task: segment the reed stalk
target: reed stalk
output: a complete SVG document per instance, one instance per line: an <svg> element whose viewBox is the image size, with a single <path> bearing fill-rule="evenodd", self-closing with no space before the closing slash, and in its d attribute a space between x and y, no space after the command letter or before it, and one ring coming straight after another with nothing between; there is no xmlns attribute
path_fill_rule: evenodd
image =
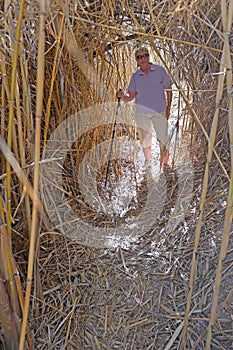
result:
<svg viewBox="0 0 233 350"><path fill-rule="evenodd" d="M29 255L28 259L27 282L25 296L24 306L23 311L23 316L20 337L19 350L24 350L25 337L28 321L29 308L31 295L32 283L34 264L35 254L36 240L38 224L38 211L39 203L38 199L39 177L40 146L41 128L41 119L43 111L44 78L45 42L45 29L46 7L46 1L42 0L40 3L40 12L39 16L40 20L39 31L38 52L37 65L37 74L36 97L36 105L35 128L35 149L34 160L35 162L33 180L33 192L34 196L32 214L32 221L30 237Z"/></svg>
<svg viewBox="0 0 233 350"><path fill-rule="evenodd" d="M212 124L208 146L208 151L206 164L202 187L202 191L200 201L200 207L199 212L200 212L195 232L195 239L193 252L189 284L189 290L186 303L185 320L182 335L181 350L185 349L186 340L188 328L188 323L189 319L193 293L195 278L197 262L197 257L203 221L204 210L206 198L208 187L208 181L210 165L212 158L216 136L220 106L220 102L222 98L223 94L224 78L224 74L220 74L218 80L218 85L216 97L216 108ZM221 72L225 71L226 63L226 42L224 42L224 47L222 55L221 64L219 70ZM211 326L208 333L207 340L206 349L209 349L211 338ZM221 270L220 266L218 270ZM215 304L214 310L216 306Z"/></svg>
<svg viewBox="0 0 233 350"><path fill-rule="evenodd" d="M5 106L5 101L6 93L5 88L3 83L2 82L1 89L1 122L0 129L1 127L0 133L3 138L5 134L5 125L6 121L4 108ZM2 76L4 76L4 74L2 71Z"/></svg>
<svg viewBox="0 0 233 350"><path fill-rule="evenodd" d="M205 171L202 186L202 191L201 195L200 202L199 216L195 232L195 239L193 252L192 257L192 261L190 275L189 286L189 290L186 303L185 320L182 335L181 350L185 349L186 339L187 334L189 317L190 313L194 285L196 270L198 249L200 240L201 232L203 221L204 210L206 198L208 187L208 183L209 169L212 158L214 148L214 144L216 136L219 112L219 104L222 97L223 89L224 77L221 73L218 80L218 86L216 98L216 108L212 123L211 131L208 146L208 151L206 163L205 167ZM224 65L224 59L222 59L222 63L220 67L220 72Z"/></svg>
<svg viewBox="0 0 233 350"><path fill-rule="evenodd" d="M12 168L17 176L24 189L33 201L34 201L35 197L37 199L38 203L39 209L43 215L43 208L41 203L39 199L38 200L38 196L36 193L36 197L32 186L28 180L24 172L15 158L12 152L11 152L3 138L0 137L0 148L5 158Z"/></svg>
<svg viewBox="0 0 233 350"><path fill-rule="evenodd" d="M8 296L7 290L1 277L0 280L0 317L1 325L3 330L4 338L6 349L18 349L18 346L19 342L17 328L15 322L15 315L12 313Z"/></svg>
<svg viewBox="0 0 233 350"><path fill-rule="evenodd" d="M232 253L232 242L229 235L229 226L232 221L232 181L233 164L231 68L232 53L228 50L227 35L222 33L222 22L225 32L231 31L232 1L228 0L221 2L217 0L210 6L207 0L192 2L173 1L155 2L148 0L142 2L112 1L93 2L72 0L67 4L55 0L49 9L45 40L43 30L45 19L41 9L38 47L38 2L24 2L23 31L14 44L15 28L20 22L17 2L6 0L1 8L0 30L3 34L0 43L1 94L0 183L0 216L4 223L12 222L8 234L6 225L2 225L0 246L1 296L8 303L7 312L16 330L19 342L20 331L14 315L23 320L21 330L21 347L37 348L74 347L102 348L107 339L112 342L109 347L155 349L161 347L180 349L181 333L186 347L203 348L216 340L224 347L229 334L230 316L224 307L217 332L215 327L222 281L230 276L231 260L224 258ZM172 176L166 177L169 196L158 224L131 249L124 251L125 258L113 249L105 254L70 241L55 227L47 227L43 208L38 197L39 166L43 161L45 146L49 137L62 122L78 111L108 101L115 101L115 91L120 88L126 89L132 72L137 69L133 50L140 44L147 46L158 55L151 57L167 69L179 95L178 118L182 119L181 133L184 137L194 164L195 181L191 207L180 226L170 235L163 231L176 199L177 180L175 160ZM62 170L64 205L70 203L81 220L102 226L115 224L106 215L101 216L85 204L79 190L78 175L80 164L86 152L111 136L111 124L91 129L79 138L69 151ZM133 174L138 145L136 141L129 151L132 159L127 177L137 182L137 175ZM143 205L147 192L145 184L137 183L135 205ZM137 273L139 282L135 297L135 281L118 266L129 267ZM149 323L160 323L160 331L155 333L155 326L141 322L141 304ZM121 178L119 162L115 161L110 165L116 179ZM223 93L223 77L219 74L226 68L228 99ZM211 245L212 239L218 248L220 226L224 219L220 253ZM87 320L95 326L95 335L83 331ZM104 179L104 165L99 162L98 186ZM120 126L116 136L132 132ZM230 291L223 302L225 306L233 296ZM230 149L228 143L228 124L225 117L228 108ZM147 266L147 260L150 268L140 274L141 266ZM151 297L159 288L158 296L151 304ZM105 302L106 294L111 302L108 311ZM227 206L223 217L225 198L228 190ZM27 286L24 296L20 279ZM202 278L200 285L196 280L200 273ZM155 245L158 255L153 262ZM183 315L185 298L187 314ZM120 312L122 316L120 323L116 316ZM219 204L221 217L216 217ZM42 94L45 107L42 114ZM1 314L5 334L6 324ZM8 136L9 146L3 140ZM211 283L215 276L214 291ZM229 36L232 51L232 34ZM211 308L210 318L206 313ZM36 55L38 60L36 77ZM46 55L43 46L46 41ZM121 330L126 329L123 338ZM177 153L183 152L178 146ZM124 305L132 305L129 310ZM195 232L194 248L192 241ZM179 147L183 146L181 137ZM45 222L39 222L41 216Z"/></svg>
<svg viewBox="0 0 233 350"><path fill-rule="evenodd" d="M222 10L222 17L224 36L224 52L226 75L226 79L228 102L229 135L229 139L231 160L231 175L230 173L231 179L228 191L228 196L226 204L224 223L222 234L220 252L218 258L218 262L213 290L213 296L207 336L206 345L205 349L210 350L211 346L212 335L212 331L216 318L220 288L221 284L223 269L224 262L227 253L232 225L233 213L233 123L232 119L233 113L233 105L232 101L233 97L232 85L233 87L232 70L232 65L231 61L229 40L230 36L230 32L232 27L233 11L233 1L230 1L228 6L226 0L221 0Z"/></svg>
<svg viewBox="0 0 233 350"><path fill-rule="evenodd" d="M6 347L12 342L12 348L16 350L19 340L20 311L19 308L17 290L16 290L13 276L14 276L13 266L12 261L14 260L12 251L10 246L9 239L10 237L7 233L6 226L3 222L1 217L0 220L0 254L1 252L0 263L1 268L0 281L1 281L0 294L1 303L0 322L3 326L4 336Z"/></svg>
<svg viewBox="0 0 233 350"><path fill-rule="evenodd" d="M17 25L15 39L14 48L14 52L12 66L11 81L9 101L9 111L8 128L8 132L7 143L10 150L12 146L12 139L14 123L14 110L15 100L16 78L17 74L18 56L20 43L21 33L22 22L24 10L24 5L25 1L23 0L20 3ZM7 227L8 233L10 236L12 231L11 228L11 172L10 165L8 162L6 165L7 178L6 179L7 205Z"/></svg>
<svg viewBox="0 0 233 350"><path fill-rule="evenodd" d="M60 50L61 37L63 32L64 21L65 17L64 14L62 14L61 19L60 26L57 39L57 45L54 60L50 85L48 100L46 110L45 126L44 131L44 139L43 154L44 154L46 146L48 130L49 130L49 126L51 111L51 104L53 96L53 92L54 84L56 76L57 66L58 62L58 58Z"/></svg>
<svg viewBox="0 0 233 350"><path fill-rule="evenodd" d="M1 267L6 266L5 274L6 285L9 295L4 298L1 294L1 301L6 303L8 306L5 317L8 314L8 321L11 322L11 327L5 330L5 336L6 346L10 346L10 342L12 344L12 348L17 348L18 341L17 328L19 328L19 322L15 326L13 315L16 319L16 314L19 321L20 315L17 291L14 282L12 260L12 250L6 248L6 243L7 237L3 236L2 240L3 244L2 245L3 253L1 261ZM20 43L22 21L24 6L24 0L20 4L15 39L13 60L12 64L12 68L10 92L8 96L9 102L8 134L7 140L10 150L12 146L12 135L15 135L14 118L15 91L16 87L17 66L18 60L18 55ZM6 162L6 186L7 208L7 225L8 235L11 236L11 170L10 163ZM2 65L1 63L4 84L2 84L2 96L1 103L2 101L1 128L1 135L4 136L5 132L4 128L5 124L4 105L5 107L5 87L7 86L5 77L6 73L4 59ZM14 149L17 149L15 142L16 138L14 137L13 141L14 145ZM3 284L1 284L1 292L4 293ZM3 212L1 216L4 216ZM11 311L13 316L11 317ZM1 321L3 322L1 315Z"/></svg>

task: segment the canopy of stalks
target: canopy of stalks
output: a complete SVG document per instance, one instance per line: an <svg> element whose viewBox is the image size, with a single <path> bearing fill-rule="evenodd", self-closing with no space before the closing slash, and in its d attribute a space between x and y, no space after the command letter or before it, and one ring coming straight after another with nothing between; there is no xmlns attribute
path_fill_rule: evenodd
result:
<svg viewBox="0 0 233 350"><path fill-rule="evenodd" d="M0 5L0 86L1 90L0 143L0 349L119 349L161 350L178 349L231 349L233 345L232 221L233 209L233 134L232 79L233 35L232 30L233 0L161 1L152 0L138 1L121 0L19 1L3 0ZM163 65L171 78L173 94L171 125L172 135L169 167L160 176L156 186L153 179L141 173L140 152L137 129L133 121L133 104L117 106L115 95L119 88L126 90L131 75L137 68L134 56L136 48L145 46L149 49L151 61ZM113 144L113 160L109 158L112 137L121 141ZM103 232L112 232L108 242ZM98 147L107 142L103 151ZM154 223L145 230L148 221ZM158 211L157 222L152 221Z"/></svg>

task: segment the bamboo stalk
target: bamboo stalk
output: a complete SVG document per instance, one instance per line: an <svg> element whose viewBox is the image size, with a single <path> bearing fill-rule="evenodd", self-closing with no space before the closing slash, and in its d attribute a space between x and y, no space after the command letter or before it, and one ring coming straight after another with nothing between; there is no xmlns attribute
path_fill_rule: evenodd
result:
<svg viewBox="0 0 233 350"><path fill-rule="evenodd" d="M9 239L9 235L7 233L6 226L2 225L0 227L2 242L2 247L4 250L4 255L3 253L1 257L5 257L6 260L10 266L10 268L12 271L13 277L13 281L12 279L11 284L17 291L17 300L19 300L21 310L23 310L24 301L22 287L20 279L19 273L13 254ZM32 349L32 342L31 337L30 330L27 326L27 338L29 349ZM13 309L15 315L17 315L17 319L21 319L21 314L18 309L17 311ZM18 321L16 325L18 332L18 340L19 342L20 325ZM11 301L11 307L15 305ZM1 269L3 265L1 261ZM11 299L11 293L10 295L10 301Z"/></svg>
<svg viewBox="0 0 233 350"><path fill-rule="evenodd" d="M20 56L20 62L21 68L22 82L23 102L23 108L25 124L24 127L24 139L26 143L26 139L29 143L27 148L29 149L30 158L32 158L34 153L33 147L31 147L31 142L33 138L34 132L34 126L32 118L32 105L31 107L32 99L32 94L29 82L30 72L29 73L28 63L25 56L25 52L21 49Z"/></svg>
<svg viewBox="0 0 233 350"><path fill-rule="evenodd" d="M46 110L45 126L44 133L44 139L43 154L44 154L46 146L48 130L49 126L51 110L51 103L52 101L54 84L56 76L57 66L58 62L58 58L60 47L61 38L63 29L65 16L62 14L60 27L59 30L57 41L57 45L56 52L55 54L53 67L51 80L50 84L49 95Z"/></svg>
<svg viewBox="0 0 233 350"><path fill-rule="evenodd" d="M0 148L3 154L7 161L10 165L19 179L23 186L25 191L26 191L32 200L34 201L35 197L34 198L35 194L32 186L28 180L24 172L18 163L13 154L8 147L5 141L0 137ZM43 215L43 207L41 203L38 198L37 193L36 196L38 203L39 209Z"/></svg>
<svg viewBox="0 0 233 350"><path fill-rule="evenodd" d="M84 55L82 50L77 41L73 30L70 21L70 19L66 13L66 20L68 24L68 31L65 27L64 36L64 44L66 48L76 62L80 70L84 74L85 80L85 85L87 80L93 89L93 91L98 92L98 99L106 101L109 99L106 92L106 88L104 82L102 81L102 77L95 74L95 70L92 64L88 61ZM83 89L85 91L87 92L87 89ZM64 10L64 13L68 12ZM98 86L98 91L96 90Z"/></svg>
<svg viewBox="0 0 233 350"><path fill-rule="evenodd" d="M1 324L3 331L5 342L6 349L18 349L19 340L18 335L16 323L17 321L19 324L19 319L16 318L16 315L13 314L11 310L10 303L8 296L7 290L1 277L0 279L0 318Z"/></svg>
<svg viewBox="0 0 233 350"><path fill-rule="evenodd" d="M5 89L4 84L2 84L1 87L1 122L0 129L1 127L0 132L1 136L4 137L5 133L5 121L6 123L5 118L6 120L5 115L4 109L5 103L6 92Z"/></svg>
<svg viewBox="0 0 233 350"><path fill-rule="evenodd" d="M9 328L9 326L4 329L4 334L6 339L13 337L12 340L12 344L18 344L19 338L19 326L20 314L18 300L17 291L15 287L13 275L13 264L12 266L13 255L12 250L9 243L9 236L6 231L6 227L3 223L2 219L0 217L0 249L1 253L0 262L2 283L1 288L1 302L5 303L8 309L5 316L8 315L4 321L4 309L2 314L0 312L0 319L2 324L5 322L12 325ZM12 334L12 329L15 329L16 334ZM10 317L10 314L14 315L14 317ZM16 319L19 320L15 323ZM4 298L4 292L6 295ZM8 302L10 304L7 306ZM2 290L5 289L5 292ZM5 341L8 343L8 340Z"/></svg>
<svg viewBox="0 0 233 350"><path fill-rule="evenodd" d="M18 299L20 304L21 310L23 310L23 304L24 304L22 288L20 280L19 273L13 254L9 239L10 237L7 232L6 227L0 220L0 232L1 236L0 245L0 249L2 252L0 259L0 264L4 279L8 281L8 270L12 271L13 279L10 283L11 287L14 291L14 294L10 292L9 298L10 306L12 311L14 315L17 315L12 322L18 320L15 325L17 330L18 338L17 342L19 342L20 324L19 320L21 317L21 313L18 308ZM29 327L27 329L27 338L29 349L32 349L32 344ZM6 269L4 274L4 266L11 266ZM17 296L15 295L17 290ZM12 294L14 297L13 299Z"/></svg>
<svg viewBox="0 0 233 350"><path fill-rule="evenodd" d="M233 1L229 1L229 6L228 8L226 0L222 0L221 4L222 6L222 18L224 34L225 63L226 71L226 76L228 99L228 107L229 129L229 135L231 158L231 180L229 185L228 194L225 213L224 224L222 233L220 253L219 254L215 280L214 287L214 291L209 322L206 345L205 349L210 350L211 344L212 335L212 331L216 318L219 294L222 277L223 268L224 260L226 256L229 242L231 228L233 216L233 126L232 115L233 117L232 88L233 83L232 76L232 66L231 62L229 40L232 23L233 11Z"/></svg>
<svg viewBox="0 0 233 350"><path fill-rule="evenodd" d="M223 138L214 145L212 157L216 156L218 162L206 165L211 183L203 207L205 211L201 225L207 232L202 244L195 246L193 259L197 264L190 277L194 279L193 286L198 291L190 297L194 307L188 318L194 329L188 327L187 339L190 348L203 347L205 332L204 326L209 317L202 317L208 308L213 292L208 277L212 273L211 268L218 258L216 251L204 252L215 227L219 231L215 216L217 205L226 195L229 183L232 187L232 178L229 174L228 149L226 142L228 136L224 110L226 103L225 95L223 101L223 119L215 115L213 100L216 93L215 78L218 74L222 35L219 13L219 4L217 0L210 7L206 0L193 3L168 1L155 3L150 0L135 3L129 8L124 0L110 2L83 2L71 0L69 4L64 5L55 1L49 13L48 29L46 33L46 80L44 86L44 99L48 107L44 114L47 120L42 119L42 143L53 130L68 117L77 111L104 101L106 92L114 99L116 87L125 88L129 80L129 76L136 67L133 51L137 43L156 44L159 53L162 44L162 54L183 100L186 104L182 130L189 138L189 145L195 166L195 179L198 185L193 194L194 204L199 197L199 185L202 180L204 186L210 185L208 179L203 177L203 160L206 156L200 146L209 142L209 130L213 115L221 124L216 139L224 133ZM177 348L180 344L180 335L184 322L176 329L179 322L184 320L182 312L188 286L187 278L179 278L180 272L189 272L192 248L190 236L197 221L198 209L193 204L191 222L189 210L185 219L190 230L184 235L179 231L165 239L158 231L158 227L153 228L156 238L165 249L171 250L169 257L160 267L172 272L172 279L169 273L158 272L156 263L152 271L161 281L170 282L161 287L159 304L160 316L155 311L158 305L155 297L150 304L146 303L147 293L146 287L152 287L149 273L145 287L146 268L138 291L142 307L150 310L156 323L148 329L146 323L139 324L141 308L134 307L134 299L131 304L133 309L121 312L121 318L115 322L115 309L120 310L118 300L124 302L116 287L108 314L104 303L98 306L98 315L91 314L91 319L100 321L95 324L96 337L82 335L82 316L86 320L95 307L95 292L88 294L88 283L93 284L93 290L99 274L103 294L106 271L105 256L98 260L98 271L96 276L92 258L87 272L86 254L98 256L84 247L75 248L70 242L65 253L60 244L64 239L56 230L44 232L44 226L39 227L43 243L38 240L34 255L38 260L38 268L34 267L33 278L37 286L41 280L44 295L37 299L36 290L30 296L27 289L28 299L32 298L32 314L28 313L31 327L35 337L35 344L39 340L41 347L58 347L62 343L72 347L76 339L89 347L102 346L96 340L106 328L119 342L118 347L126 348L119 340L122 327L128 329L123 340L133 347L156 349L169 332L171 339L167 346ZM37 14L33 13L37 5L26 3L25 7L22 49L20 53L21 70L17 70L16 104L12 135L13 154L7 147L0 158L3 174L0 174L0 190L5 191L5 156L16 175L11 173L11 199L14 223L15 255L19 260L21 276L25 276L27 248L29 244L25 234L30 226L31 212L30 203L25 201L25 194L35 201L34 191L30 183L34 162L30 133L34 135L35 91L35 67L34 58L37 51L36 28ZM64 195L64 204L71 203L75 208L76 196L80 207L76 207L79 217L90 222L95 215L87 210L79 195L77 176L80 164L86 152L108 138L111 131L109 126L87 132L79 138L65 160L66 171L63 177L66 187L61 189ZM4 62L0 60L2 88L1 134L3 139L7 133L8 108L5 101L9 96L10 67L12 48L9 44L14 33L16 3L5 0L5 11L2 21L9 21L9 30L1 28L6 34L0 49ZM15 278L8 281L15 283L22 308L25 302L20 290L19 274L15 275L15 269L6 248L1 247L1 268L8 277L8 269ZM73 288L73 274L79 279L72 267L77 258L80 262L81 275L86 277L80 281L86 284L85 291L78 286L79 297L76 309L67 303L76 299L77 287ZM61 19L65 12L66 18L63 26L69 35L61 36L62 42L58 50L58 39L61 27L56 26L57 18ZM117 268L109 266L107 281L109 294L116 278ZM221 336L227 337L229 320L227 313L219 321ZM216 274L228 278L226 270L232 265L230 258L224 270L222 261ZM0 213L5 221L7 200L2 193ZM202 274L201 286L194 281L196 273ZM141 183L137 188L138 200L143 200ZM145 259L139 253L137 263L144 265ZM232 110L229 102L229 124L232 123ZM118 163L113 161L112 170L118 172ZM172 251L178 244L181 249L174 256ZM190 89L190 94L182 88L184 81ZM179 266L170 265L177 256ZM76 313L79 307L86 309L76 317ZM160 222L166 224L167 212ZM34 309L36 299L38 302L38 314ZM138 150L136 142L132 149L136 154ZM226 238L221 248L226 250L227 242ZM8 287L8 299L14 298ZM221 281L218 276L216 286L221 287ZM48 300L51 296L55 302L55 307ZM171 285L169 300L166 294ZM216 195L210 193L220 187ZM60 311L60 304L68 309ZM200 329L200 338L196 333L196 328ZM215 294L213 308L218 300ZM126 259L132 255L127 250ZM89 73L85 63L91 66ZM67 254L69 254L69 268L67 262ZM145 338L144 325L148 333ZM105 218L98 224L104 225ZM213 327L213 337L217 333ZM99 86L100 76L103 85ZM169 305L172 296L173 306ZM169 307L163 309L168 301ZM61 286L56 279L62 280ZM215 167L220 173L215 174ZM129 170L128 177L133 176ZM124 280L121 287L125 289ZM193 317L194 312L199 316ZM126 328L131 324L135 326Z"/></svg>
<svg viewBox="0 0 233 350"><path fill-rule="evenodd" d="M12 66L11 83L9 101L9 113L8 128L8 132L7 143L10 150L12 146L12 138L14 119L15 92L16 84L17 67L21 33L22 22L24 9L24 5L25 1L23 0L20 3L18 19L15 39L15 43L13 61ZM10 165L7 161L6 168L7 176L6 180L7 184L6 183L7 201L7 224L8 234L11 235L11 172Z"/></svg>
<svg viewBox="0 0 233 350"><path fill-rule="evenodd" d="M23 313L23 317L21 330L20 337L19 350L24 350L25 337L27 326L31 293L33 272L34 264L35 252L36 238L38 223L38 210L39 204L37 194L38 194L39 180L39 171L40 149L41 125L41 120L43 109L44 78L44 67L45 39L45 29L46 7L46 1L42 0L40 3L40 14L39 39L38 48L37 71L37 84L36 99L35 142L35 153L34 158L35 162L33 184L33 189L34 197L32 215L32 221L30 239L29 255L28 262L27 281Z"/></svg>
<svg viewBox="0 0 233 350"><path fill-rule="evenodd" d="M4 223L5 221L5 217L3 205L3 200L1 194L0 197L0 218L1 218Z"/></svg>
<svg viewBox="0 0 233 350"><path fill-rule="evenodd" d="M18 55L20 42L22 21L23 15L24 5L24 1L21 1L20 5L18 18L16 31L13 60L12 66L11 83L9 98L9 108L8 131L8 135L7 140L8 146L11 150L12 144L12 135L15 134L14 121L14 113L15 95L16 81L17 69ZM9 282L9 301L11 305L13 314L19 318L19 312L18 299L15 286L13 279L13 268L10 259L11 254L12 256L12 251L6 250L6 236L3 240L4 254L4 259L6 262L7 270L7 274L6 278ZM10 164L11 163L7 162L6 167L6 171L7 175L6 180L7 211L7 224L8 234L11 235L11 171ZM10 346L10 342L14 348L18 348L18 340L17 329L18 324L16 327L12 325L13 332L10 331L10 338L13 338L7 340L7 346ZM5 122L3 117L2 122L2 126L4 127ZM0 134L4 136L4 131L2 130ZM15 148L15 137L14 140L14 150ZM7 303L7 299L5 299L5 303ZM10 316L8 312L8 319ZM2 98L2 104L4 101ZM1 298L2 302L4 300ZM5 69L3 66L3 70Z"/></svg>
<svg viewBox="0 0 233 350"><path fill-rule="evenodd" d="M17 118L17 127L18 143L19 147L20 163L22 168L25 168L26 165L25 152L24 138L23 131L23 124L20 106L19 86L16 83L16 98ZM25 201L26 213L23 213L23 217L27 220L24 220L27 222L28 232L30 231L31 223L30 207L29 198L26 192ZM21 196L24 196L25 192L23 186L21 186L20 189Z"/></svg>
<svg viewBox="0 0 233 350"><path fill-rule="evenodd" d="M212 158L216 136L218 122L220 103L221 98L223 93L224 75L220 74L218 78L218 85L216 97L216 108L212 123L208 147L207 159L206 163L205 170L202 187L202 191L200 201L200 207L199 212L200 212L195 232L195 239L193 252L192 257L191 269L189 283L189 290L186 303L186 307L184 325L182 335L182 339L180 348L181 350L185 349L186 340L188 328L188 323L192 300L196 270L197 262L197 256L200 239L203 219L203 216L208 186L209 169ZM225 50L223 53L220 68L220 72L224 69L225 65Z"/></svg>
<svg viewBox="0 0 233 350"><path fill-rule="evenodd" d="M9 99L9 91L7 81L7 74L6 70L5 57L3 53L3 52L0 51L0 58L1 76L2 79L1 90L1 131L0 133L2 137L5 137L6 131L6 125L7 121L5 113L6 98L8 97Z"/></svg>
<svg viewBox="0 0 233 350"><path fill-rule="evenodd" d="M30 136L30 133L33 133L33 123L31 122L30 101L31 94L29 85L28 80L28 66L26 61L25 54L24 50L21 50L20 55L20 65L21 69L20 70L22 77L21 76L22 81L23 101L22 100L23 108L23 119L21 114L20 124L21 122L21 128L19 128L19 133L21 133L21 140L22 144L21 147L22 149L20 153L21 157L21 166L24 168L26 165L26 153L29 148L29 153L31 156L31 150L28 142L28 147L25 147ZM26 192L24 202L25 200L25 213L28 230L30 233L31 225L31 215L30 198ZM25 119L25 124L23 123ZM18 113L17 116L18 118Z"/></svg>
<svg viewBox="0 0 233 350"><path fill-rule="evenodd" d="M128 30L122 30L122 28L118 28L114 26L101 23L95 23L96 26L98 26L122 33L123 32L127 32L127 34L130 33L136 35L140 38L144 38L144 41L149 40L153 40L158 39L163 40L168 42L170 41L174 43L180 43L188 46L206 49L217 53L222 53L222 50L202 44L198 43L195 43L191 41L178 39L166 36L155 35L150 33L146 33L145 31L126 29ZM77 20L82 22L84 23L88 23L92 24L92 20L87 19L78 17ZM231 53L231 56L233 56L233 53Z"/></svg>

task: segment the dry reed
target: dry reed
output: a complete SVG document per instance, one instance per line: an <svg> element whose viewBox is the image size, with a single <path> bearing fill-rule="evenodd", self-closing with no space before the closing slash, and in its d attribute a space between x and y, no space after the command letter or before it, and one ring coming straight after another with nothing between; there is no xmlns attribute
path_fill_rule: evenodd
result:
<svg viewBox="0 0 233 350"><path fill-rule="evenodd" d="M230 349L232 345L232 248L233 163L232 72L232 1L173 1L159 2L148 0L144 2L105 0L101 1L40 2L40 9L36 2L4 2L0 7L1 14L0 27L2 34L0 48L1 96L0 146L2 153L0 157L0 212L1 220L0 295L6 306L6 315L0 312L1 338L4 348L71 349L211 349ZM46 165L47 170L53 169L56 155L46 160L46 146L50 137L59 125L79 111L108 102L115 102L115 93L118 88L126 89L131 74L136 68L133 51L140 45L149 45L153 59L165 66L172 80L174 93L173 109L174 117L179 118L180 140L177 136L172 162L172 171L168 169L160 183L167 186L167 198L157 223L145 235L125 248L93 248L72 241L62 230L49 224L40 201L43 188L39 186L41 167ZM125 223L125 217L110 217L91 207L82 195L78 175L79 167L87 152L111 137L114 118L111 114L111 123L88 130L76 140L68 150L62 171L62 195L64 208L71 207L82 220L97 227L117 227ZM194 166L194 184L191 202L183 218L174 230L165 231L179 196L179 177L176 164L186 143ZM107 195L101 186L105 179L106 165L99 165L97 192L110 197L125 169L133 182L137 177L134 166L137 137L135 128L119 124L116 131L118 137L129 137L133 140L130 161L126 164L118 160L112 162ZM125 216L140 215L148 197L148 180L136 184L135 194L138 204ZM47 201L53 201L52 195L48 194Z"/></svg>

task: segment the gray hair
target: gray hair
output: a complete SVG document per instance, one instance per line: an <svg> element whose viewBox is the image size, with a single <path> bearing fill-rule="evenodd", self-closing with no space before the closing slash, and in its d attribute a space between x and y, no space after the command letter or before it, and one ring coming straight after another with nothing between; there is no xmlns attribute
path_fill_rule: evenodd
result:
<svg viewBox="0 0 233 350"><path fill-rule="evenodd" d="M135 59L137 57L138 53L142 51L149 54L149 51L147 47L142 46L138 48L137 49L135 52Z"/></svg>

